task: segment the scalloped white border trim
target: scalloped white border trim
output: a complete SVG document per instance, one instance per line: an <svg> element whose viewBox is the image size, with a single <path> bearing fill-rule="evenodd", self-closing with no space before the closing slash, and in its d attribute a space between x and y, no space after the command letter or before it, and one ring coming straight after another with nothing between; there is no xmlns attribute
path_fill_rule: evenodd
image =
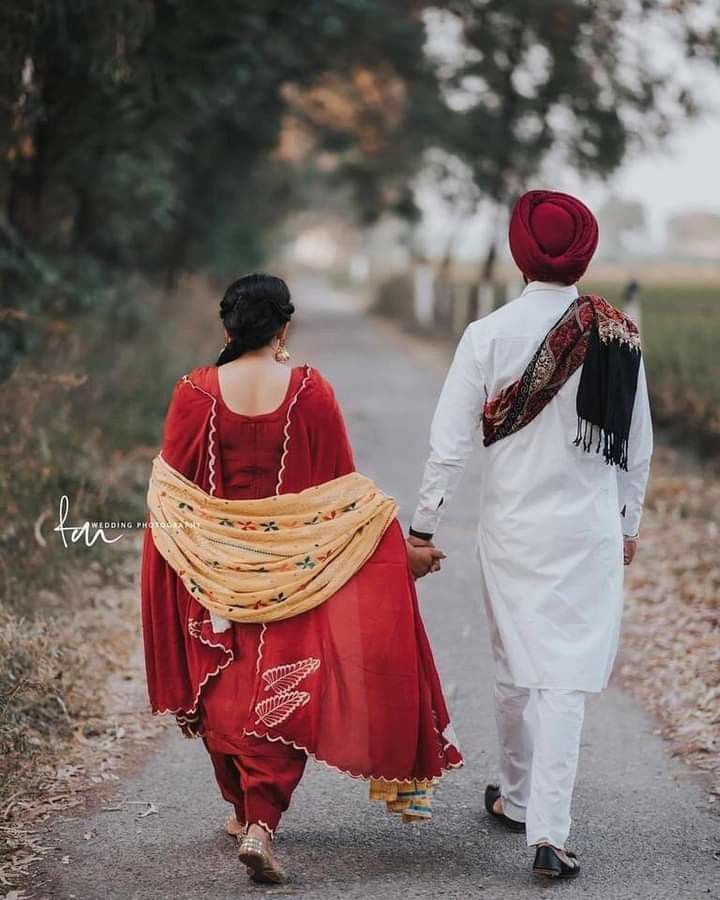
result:
<svg viewBox="0 0 720 900"><path fill-rule="evenodd" d="M258 820L257 822L249 822L248 825L249 826L254 824L264 829L269 835L272 840L275 836L275 830L270 827L266 822L262 820Z"/></svg>
<svg viewBox="0 0 720 900"><path fill-rule="evenodd" d="M354 779L366 781L375 780L382 780L394 783L403 783L409 781L408 777L390 778L384 775L377 775L373 774L367 775L350 772L332 764L312 753L308 748L298 744L279 735L273 736L267 733L263 734L245 729L243 733L247 736L251 736L273 742L278 742L302 752L315 761L331 769ZM435 782L441 778L445 772L463 767L463 762L444 765L440 774L421 778L415 776L413 780Z"/></svg>
<svg viewBox="0 0 720 900"><path fill-rule="evenodd" d="M215 447L216 439L217 398L207 391L193 383L189 376L184 375L182 381L206 396L211 400L211 413L209 423L208 444L210 496L215 496L217 487L216 482L216 470L217 456ZM213 632L217 634L227 631L232 627L230 620L211 611L210 616Z"/></svg>
<svg viewBox="0 0 720 900"><path fill-rule="evenodd" d="M191 709L186 709L180 708L159 710L153 711L153 715L163 715L170 714L178 716L189 715L193 715L197 713L200 697L202 690L209 680L217 675L234 661L235 655L233 651L221 644L212 643L199 635L196 639L200 640L204 645L217 649L221 649L227 654L228 658L212 671L208 673L199 685Z"/></svg>
<svg viewBox="0 0 720 900"><path fill-rule="evenodd" d="M216 431L216 416L217 398L204 389L198 386L192 381L188 375L184 375L182 381L206 396L211 400L210 430L208 436L209 468L209 473L210 495L214 496L216 491L216 483L215 479L216 467L215 439Z"/></svg>
<svg viewBox="0 0 720 900"><path fill-rule="evenodd" d="M285 425L283 430L284 436L283 448L276 487L275 494L279 496L282 485L286 466L286 459L288 454L290 437L289 432L292 412L300 395L306 386L312 372L311 367L306 364L304 377L291 401L287 411Z"/></svg>
<svg viewBox="0 0 720 900"><path fill-rule="evenodd" d="M263 655L265 640L265 635L268 627L266 623L262 623L260 637L258 647L258 652L256 666L256 672L259 676L260 672L260 668Z"/></svg>

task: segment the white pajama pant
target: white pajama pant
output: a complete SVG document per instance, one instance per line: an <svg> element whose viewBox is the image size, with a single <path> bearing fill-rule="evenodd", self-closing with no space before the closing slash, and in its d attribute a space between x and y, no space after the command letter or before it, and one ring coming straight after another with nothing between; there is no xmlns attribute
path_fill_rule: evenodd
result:
<svg viewBox="0 0 720 900"><path fill-rule="evenodd" d="M586 694L581 691L550 689L528 689L502 683L495 683L495 709L500 748L500 785L505 815L526 824L528 846L546 842L558 848L564 848L571 826L570 809L577 768Z"/></svg>

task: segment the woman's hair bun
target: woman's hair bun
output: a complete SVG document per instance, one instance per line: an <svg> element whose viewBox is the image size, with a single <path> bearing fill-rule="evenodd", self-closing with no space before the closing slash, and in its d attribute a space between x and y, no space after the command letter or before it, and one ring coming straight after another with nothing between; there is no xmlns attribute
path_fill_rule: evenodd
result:
<svg viewBox="0 0 720 900"><path fill-rule="evenodd" d="M267 274L257 273L244 276L234 282L227 288L220 304L220 317L231 340L220 355L217 366L241 356L246 352L268 346L286 322L290 320L294 312L294 307L288 287L283 279Z"/></svg>

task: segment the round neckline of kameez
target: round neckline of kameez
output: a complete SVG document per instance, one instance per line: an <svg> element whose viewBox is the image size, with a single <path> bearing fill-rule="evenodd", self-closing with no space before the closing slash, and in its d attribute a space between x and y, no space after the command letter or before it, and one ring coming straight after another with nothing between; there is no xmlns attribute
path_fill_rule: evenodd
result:
<svg viewBox="0 0 720 900"><path fill-rule="evenodd" d="M279 406L269 412L253 415L243 414L232 409L225 401L220 387L218 367L215 367L214 378L215 395L221 408L234 418L252 422L272 420L278 418L283 414L294 395L300 376L304 371L304 367L296 367L292 369L284 397Z"/></svg>

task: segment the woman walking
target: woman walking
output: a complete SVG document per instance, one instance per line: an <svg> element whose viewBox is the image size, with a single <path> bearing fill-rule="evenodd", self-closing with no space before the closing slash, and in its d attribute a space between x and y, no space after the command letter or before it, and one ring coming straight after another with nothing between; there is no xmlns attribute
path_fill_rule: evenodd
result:
<svg viewBox="0 0 720 900"><path fill-rule="evenodd" d="M286 283L268 275L249 275L231 284L220 305L227 343L215 366L197 368L177 382L167 415L161 454L155 460L148 494L149 518L142 567L143 630L150 701L155 713L173 713L186 736L203 738L223 797L235 807L227 830L239 834L241 858L254 880L276 882L284 877L270 843L310 756L352 776L371 780L371 794L408 819L430 816L429 787L444 771L461 764L417 602L413 579L439 567L440 553L433 548L406 548L393 501L356 471L344 423L330 384L309 366L287 368L287 331L294 309Z"/></svg>

